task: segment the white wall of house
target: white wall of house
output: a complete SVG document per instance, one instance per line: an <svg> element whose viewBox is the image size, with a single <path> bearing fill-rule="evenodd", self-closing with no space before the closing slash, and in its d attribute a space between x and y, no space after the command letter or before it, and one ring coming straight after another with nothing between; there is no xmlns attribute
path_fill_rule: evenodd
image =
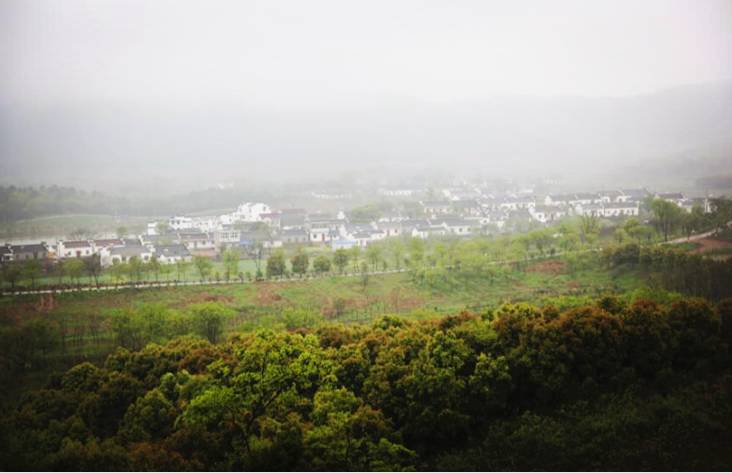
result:
<svg viewBox="0 0 732 473"><path fill-rule="evenodd" d="M169 219L168 224L172 229L177 231L180 230L186 230L194 228L194 224L193 219L188 217L178 216L174 216Z"/></svg>
<svg viewBox="0 0 732 473"><path fill-rule="evenodd" d="M68 248L65 246L63 241L59 241L57 247L57 258L63 259L72 258L87 257L93 255L95 252L95 248L91 243L86 246L73 246Z"/></svg>

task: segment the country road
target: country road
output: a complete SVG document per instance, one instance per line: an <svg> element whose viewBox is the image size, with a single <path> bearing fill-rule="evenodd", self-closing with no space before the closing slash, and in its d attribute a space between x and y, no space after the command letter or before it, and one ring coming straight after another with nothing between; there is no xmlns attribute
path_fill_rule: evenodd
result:
<svg viewBox="0 0 732 473"><path fill-rule="evenodd" d="M84 292L115 291L129 289L173 288L177 287L219 285L253 284L257 282L248 280L242 281L237 279L227 281L223 280L217 281L171 281L136 283L129 283L117 285L103 285L99 286L87 285L63 288L7 291L3 291L1 295L10 297L14 296L31 295L58 294ZM540 255L518 260L502 260L488 262L490 266L522 263L553 258L569 254L581 254L601 251L601 248L590 248L581 250L566 252L557 252L553 254ZM301 278L294 277L277 279L268 279L267 282L281 283L302 281L332 277L360 277L365 273L354 273L315 275L311 275ZM398 270L372 271L364 274L371 276L407 272L406 267Z"/></svg>
<svg viewBox="0 0 732 473"><path fill-rule="evenodd" d="M676 244L695 241L707 238L717 233L717 229L714 229L703 233L692 235L689 237L683 237L668 241L661 244ZM727 223L727 227L732 226L732 221Z"/></svg>

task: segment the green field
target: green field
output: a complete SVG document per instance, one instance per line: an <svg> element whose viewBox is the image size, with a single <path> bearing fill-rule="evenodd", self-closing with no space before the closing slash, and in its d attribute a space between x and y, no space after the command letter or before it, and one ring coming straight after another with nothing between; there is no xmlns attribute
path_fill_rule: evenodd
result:
<svg viewBox="0 0 732 473"><path fill-rule="evenodd" d="M173 313L185 313L190 306L204 302L217 302L231 309L234 316L228 320L225 328L226 334L261 328L295 329L331 322L356 323L367 322L386 314L393 314L412 319L426 319L467 310L479 312L506 302L530 302L536 304L553 304L560 308L572 307L604 293L630 293L643 285L643 278L635 272L614 272L596 268L570 272L560 263L556 265L537 264L526 271L511 271L494 280L477 279L463 281L460 286L430 287L414 282L409 273L395 273L369 276L365 285L361 276L336 276L284 282L269 281L237 283L222 285L117 290L91 293L83 292L54 295L5 297L0 300L0 329L23 326L41 320L60 328L64 335L63 346L57 346L44 356L43 363L49 368L62 368L82 360L100 360L116 347L114 320L122 311L139 309L152 305L168 309ZM30 371L30 380L36 378Z"/></svg>

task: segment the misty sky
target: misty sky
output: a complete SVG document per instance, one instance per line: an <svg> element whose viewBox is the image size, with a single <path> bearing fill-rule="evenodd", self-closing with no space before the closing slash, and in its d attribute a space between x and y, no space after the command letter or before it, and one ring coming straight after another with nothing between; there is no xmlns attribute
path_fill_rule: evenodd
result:
<svg viewBox="0 0 732 473"><path fill-rule="evenodd" d="M0 5L0 62L2 66L2 99L7 101L110 100L197 102L217 99L281 105L327 101L353 102L407 98L430 101L466 100L507 94L611 96L644 93L680 84L732 78L732 4L729 0L597 1L428 1L207 1L1 0Z"/></svg>
<svg viewBox="0 0 732 473"><path fill-rule="evenodd" d="M371 164L382 174L400 164L407 168L436 165L493 172L562 172L591 170L670 154L699 157L702 149L732 149L732 0L536 1L326 1L0 0L0 180L5 183L53 182L102 187L128 180L136 183L166 180L179 186L184 175L195 186L224 177L273 175L273 169L285 169L293 176L359 169ZM666 89L693 83L670 95Z"/></svg>

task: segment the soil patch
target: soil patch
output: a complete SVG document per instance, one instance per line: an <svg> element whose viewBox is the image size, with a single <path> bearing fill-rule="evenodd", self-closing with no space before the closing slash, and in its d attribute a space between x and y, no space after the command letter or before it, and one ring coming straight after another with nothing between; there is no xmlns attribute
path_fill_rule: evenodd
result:
<svg viewBox="0 0 732 473"><path fill-rule="evenodd" d="M700 245L697 249L691 251L691 253L696 254L702 254L711 250L714 250L722 248L728 248L732 247L732 242L711 238L707 238L695 241Z"/></svg>
<svg viewBox="0 0 732 473"><path fill-rule="evenodd" d="M202 293L195 294L188 297L186 301L186 305L205 302L220 302L225 304L229 304L233 303L234 299L232 296L211 294L208 292L200 292Z"/></svg>
<svg viewBox="0 0 732 473"><path fill-rule="evenodd" d="M562 274L565 270L565 263L561 261L557 260L549 260L547 261L539 262L534 264L530 266L525 270L528 272L534 272L552 274Z"/></svg>
<svg viewBox="0 0 732 473"><path fill-rule="evenodd" d="M282 301L283 297L279 293L275 292L275 284L267 283L258 283L256 286L256 296L255 300L257 305L266 306L272 305Z"/></svg>

